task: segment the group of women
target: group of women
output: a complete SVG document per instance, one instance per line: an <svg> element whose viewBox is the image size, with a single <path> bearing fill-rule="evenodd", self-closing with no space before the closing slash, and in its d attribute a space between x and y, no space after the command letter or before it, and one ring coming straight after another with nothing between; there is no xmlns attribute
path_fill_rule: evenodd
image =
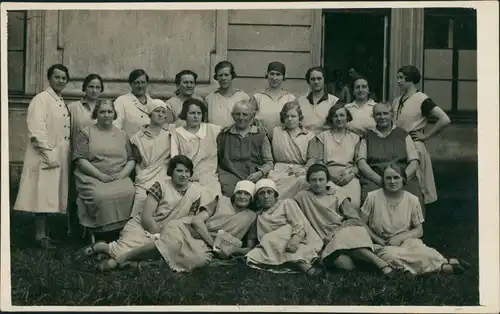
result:
<svg viewBox="0 0 500 314"><path fill-rule="evenodd" d="M43 248L54 249L55 245L47 230L46 214L67 212L68 193L75 198L79 223L95 235L118 231L119 235L110 241L97 241L83 250L88 255L107 256L98 266L104 271L160 257L175 271L190 271L215 259L243 258L250 267L277 272L301 271L314 276L322 273L322 266L353 270L359 260L375 267L385 276L392 277L403 271L414 275L429 272L461 273L469 267L468 263L454 258L448 259L422 242L425 205L437 200L431 163L424 142L442 130L450 121L445 112L416 87L420 80L419 70L412 66L405 66L397 71L401 95L392 104L376 103L371 99L369 81L361 75L355 78L353 86L354 101L346 105L325 90L325 71L320 67L309 68L304 77L310 88L309 94L297 98L281 88L286 76L285 65L277 61L269 63L265 76L269 83L267 88L251 96L233 86L235 67L227 60L215 65L214 77L220 87L204 98L194 95L198 75L189 69L175 75L176 95L165 102L148 96L148 74L140 68L129 74L130 92L113 101L99 99L105 84L98 74L89 74L82 83L83 99L66 106L61 96L62 91L70 78L68 69L60 64L53 65L47 72L50 87L33 98L27 116L29 139L18 196L13 209L36 213L36 239ZM430 116L438 120L430 130L425 129Z"/></svg>

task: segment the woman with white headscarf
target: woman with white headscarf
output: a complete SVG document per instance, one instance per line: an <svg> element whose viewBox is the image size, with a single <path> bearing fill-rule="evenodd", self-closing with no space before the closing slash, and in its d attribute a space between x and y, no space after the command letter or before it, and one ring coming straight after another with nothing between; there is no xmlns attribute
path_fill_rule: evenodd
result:
<svg viewBox="0 0 500 314"><path fill-rule="evenodd" d="M242 180L237 183L232 197L219 196L212 202L205 206L201 206L195 215L169 222L161 232L161 238L157 243L157 247L161 254L172 270L180 272L190 271L203 266L210 262L214 256L226 259L231 256L244 255L250 251L249 246L243 247L237 245L232 247L231 252L216 251L218 237L238 242L243 245L241 241L255 221L256 213L250 209L256 184L247 180Z"/></svg>
<svg viewBox="0 0 500 314"><path fill-rule="evenodd" d="M279 200L275 182L269 179L262 179L256 183L256 190L255 199L258 217L256 222L258 245L246 255L247 263L250 267L278 273L285 273L299 270L310 276L316 276L322 273L321 269L313 266L323 245L322 240L313 228L296 202L291 199Z"/></svg>
<svg viewBox="0 0 500 314"><path fill-rule="evenodd" d="M130 139L133 151L137 159L135 171L136 169L135 185L136 189L134 203L131 216L133 217L141 212L146 199L146 191L157 181L162 177L166 177L167 164L171 157L171 133L163 128L168 113L166 104L157 98L147 104L146 109L150 119L150 123L141 127L141 129L135 134Z"/></svg>

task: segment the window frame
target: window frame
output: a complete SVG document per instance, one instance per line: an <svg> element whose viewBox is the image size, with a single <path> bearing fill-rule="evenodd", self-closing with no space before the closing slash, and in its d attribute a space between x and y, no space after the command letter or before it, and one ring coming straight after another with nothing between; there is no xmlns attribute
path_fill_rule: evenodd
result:
<svg viewBox="0 0 500 314"><path fill-rule="evenodd" d="M10 89L10 85L7 80L8 90L8 95L20 95L25 94L26 90L26 80L27 58L27 49L28 17L28 10L7 10L7 18L10 13L23 13L22 21L23 19L23 30L22 34L23 38L22 42L23 42L23 50L17 49L10 49L7 42L7 54L10 52L22 52L23 58L22 79L22 89ZM9 67L9 59L7 55L7 71ZM6 35L9 36L9 34Z"/></svg>
<svg viewBox="0 0 500 314"><path fill-rule="evenodd" d="M466 8L425 8L424 13L424 40L423 63L423 75L421 81L422 90L425 90L425 81L442 81L451 82L451 109L449 112L454 113L477 112L477 107L474 111L469 109L463 110L458 109L458 86L459 82L477 82L477 79L459 79L459 51L464 50L468 50L477 51L477 10ZM452 77L449 79L426 77L425 72L425 50L452 50ZM429 16L436 17L441 17L446 18L453 23L451 38L447 38L449 43L451 39L451 47L445 48L428 47L425 39L427 27L426 22ZM457 21L466 17L473 17L476 23L476 48L463 48L457 47L458 30Z"/></svg>

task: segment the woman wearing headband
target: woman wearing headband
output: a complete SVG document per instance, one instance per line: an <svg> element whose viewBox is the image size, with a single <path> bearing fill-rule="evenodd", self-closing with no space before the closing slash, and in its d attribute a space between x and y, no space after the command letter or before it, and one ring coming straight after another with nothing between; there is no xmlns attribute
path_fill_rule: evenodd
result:
<svg viewBox="0 0 500 314"><path fill-rule="evenodd" d="M285 81L286 69L284 64L277 61L269 62L265 76L268 81L268 87L261 91L254 94L253 96L255 100L258 112L255 118L261 121L269 134L271 135L275 126L280 126L280 118L279 114L285 103L294 101L297 98L292 94L286 91L281 87L283 82Z"/></svg>

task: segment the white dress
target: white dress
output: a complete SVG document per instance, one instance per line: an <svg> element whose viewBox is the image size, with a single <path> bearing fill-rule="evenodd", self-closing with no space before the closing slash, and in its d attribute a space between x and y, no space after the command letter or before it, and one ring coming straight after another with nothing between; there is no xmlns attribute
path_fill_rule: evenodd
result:
<svg viewBox="0 0 500 314"><path fill-rule="evenodd" d="M141 130L131 137L130 141L139 151L141 161L136 163L136 172L135 185L136 191L131 216L133 217L141 212L145 203L147 197L146 192L156 181L164 180L167 176L167 164L171 157L171 133L163 129L156 136L150 133L144 126Z"/></svg>
<svg viewBox="0 0 500 314"><path fill-rule="evenodd" d="M70 158L70 115L67 107L62 98L55 93L51 87L35 96L29 104L27 116L28 138L36 137L40 146L47 150L50 159L58 162L59 168L45 169L47 165L29 140L27 145L18 194L14 209L19 211L39 213L65 213L67 208L68 186Z"/></svg>
<svg viewBox="0 0 500 314"><path fill-rule="evenodd" d="M423 223L424 219L421 206L418 198L409 192L405 192L400 203L395 207L389 207L382 188L368 193L366 200L360 211L368 218L367 225L372 231L384 240L388 240L393 236L400 233L411 230L412 227ZM409 238L404 241L398 246L381 246L377 244L374 245L375 253L382 259L392 266L398 268L402 268L414 274L419 274L438 271L447 260L436 250L425 245L421 239L413 238Z"/></svg>
<svg viewBox="0 0 500 314"><path fill-rule="evenodd" d="M396 98L393 103L393 109L395 113L395 120L396 124L407 132L418 131L424 131L428 121L427 117L423 116L421 112L422 103L430 97L420 91L411 96L404 102L401 108L398 107L402 96ZM424 197L425 204L429 204L434 202L438 199L431 158L424 143L420 141L414 141L419 157L419 167L417 170L416 175L419 180L420 188Z"/></svg>

